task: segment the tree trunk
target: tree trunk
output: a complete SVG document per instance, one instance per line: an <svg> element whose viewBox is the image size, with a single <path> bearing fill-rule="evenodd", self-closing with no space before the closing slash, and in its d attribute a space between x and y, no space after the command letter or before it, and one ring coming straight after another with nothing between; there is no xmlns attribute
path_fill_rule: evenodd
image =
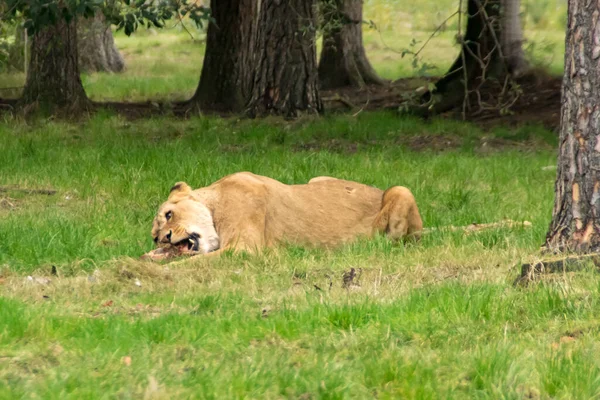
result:
<svg viewBox="0 0 600 400"><path fill-rule="evenodd" d="M254 66L253 53L258 5L256 0L211 0L211 11L216 23L210 23L208 28L206 50L199 85L190 102L203 110L208 110L226 112L243 112L250 97L254 74Z"/></svg>
<svg viewBox="0 0 600 400"><path fill-rule="evenodd" d="M123 58L115 44L110 25L106 23L104 15L101 11L97 11L94 17L86 19L81 17L78 23L78 39L79 67L82 72L122 72L126 66Z"/></svg>
<svg viewBox="0 0 600 400"><path fill-rule="evenodd" d="M315 0L259 0L260 4L257 21L258 28L254 53L255 76L248 110L251 115L272 113L294 118L299 111L307 110L315 112L322 112L322 103L319 95L315 39L316 24L315 11Z"/></svg>
<svg viewBox="0 0 600 400"><path fill-rule="evenodd" d="M521 0L502 0L502 18L501 37L502 51L509 71L513 77L518 77L523 75L529 68L525 56L522 45L524 41L520 15Z"/></svg>
<svg viewBox="0 0 600 400"><path fill-rule="evenodd" d="M600 53L600 3L580 0L569 0L567 36L566 40L565 67L563 79L560 139L557 176L555 186L555 201L552 220L547 234L545 246L550 250L586 252L600 251L600 95L597 89L600 85L600 70L597 64Z"/></svg>
<svg viewBox="0 0 600 400"><path fill-rule="evenodd" d="M326 28L323 39L323 47L320 58L318 70L320 85L321 89L329 89L347 86L362 87L366 84L383 84L384 80L379 77L367 59L362 39L362 12L363 4L362 0L333 0L325 3L324 16Z"/></svg>
<svg viewBox="0 0 600 400"><path fill-rule="evenodd" d="M76 19L68 22L60 18L55 24L44 27L33 35L31 46L31 53L26 81L22 97L19 102L20 106L25 109L35 108L36 106L51 112L66 110L75 111L87 108L89 102L82 85L78 65L77 38Z"/></svg>
<svg viewBox="0 0 600 400"><path fill-rule="evenodd" d="M482 85L490 77L498 77L504 73L505 67L497 43L500 39L500 13L499 0L468 0L467 25L460 54L450 68L448 73L436 83L434 93L428 92L423 95L422 101L426 103L430 101L433 94L438 95L439 99L433 106L433 113L445 112L461 104L465 95L465 84L469 91Z"/></svg>

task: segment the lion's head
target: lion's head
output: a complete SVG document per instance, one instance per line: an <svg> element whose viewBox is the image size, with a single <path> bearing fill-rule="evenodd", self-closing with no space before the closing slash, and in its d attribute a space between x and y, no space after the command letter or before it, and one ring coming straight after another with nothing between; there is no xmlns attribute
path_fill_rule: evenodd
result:
<svg viewBox="0 0 600 400"><path fill-rule="evenodd" d="M190 186L183 182L178 182L172 189L166 202L161 205L154 220L151 234L155 243L161 247L176 247L181 254L192 253L209 253L218 249L220 245L219 237L215 229L211 213L208 208L195 197Z"/></svg>

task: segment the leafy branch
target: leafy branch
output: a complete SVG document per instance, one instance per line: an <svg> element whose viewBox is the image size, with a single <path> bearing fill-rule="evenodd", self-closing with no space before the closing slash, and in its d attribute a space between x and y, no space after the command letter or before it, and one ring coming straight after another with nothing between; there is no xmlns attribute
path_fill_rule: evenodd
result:
<svg viewBox="0 0 600 400"><path fill-rule="evenodd" d="M31 36L46 26L53 25L63 18L68 22L78 17L91 18L99 9L105 14L107 21L116 26L118 31L122 29L129 36L141 26L162 28L169 19L176 18L181 21L182 17L186 17L192 20L198 27L202 28L204 23L212 20L209 8L198 4L195 0L28 0L5 0L0 7L0 14L4 20L15 20L19 17L23 19L23 26Z"/></svg>
<svg viewBox="0 0 600 400"><path fill-rule="evenodd" d="M207 21L213 21L211 17L209 8L199 4L194 0L112 0L103 10L108 21L117 27L117 31L122 29L127 36L136 31L141 26L163 28L167 21L174 18L181 22L183 17L187 17L195 23L197 27L202 28Z"/></svg>

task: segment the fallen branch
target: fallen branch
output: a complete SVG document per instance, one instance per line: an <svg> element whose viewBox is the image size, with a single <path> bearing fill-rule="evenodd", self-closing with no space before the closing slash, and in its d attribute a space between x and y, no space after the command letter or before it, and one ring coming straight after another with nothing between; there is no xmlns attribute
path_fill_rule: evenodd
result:
<svg viewBox="0 0 600 400"><path fill-rule="evenodd" d="M480 223L474 223L464 226L449 226L439 227L425 228L423 231L424 234L429 233L436 231L462 231L468 233L477 232L490 229L501 228L526 227L531 227L532 223L528 221L519 222L507 219L498 222L478 224Z"/></svg>

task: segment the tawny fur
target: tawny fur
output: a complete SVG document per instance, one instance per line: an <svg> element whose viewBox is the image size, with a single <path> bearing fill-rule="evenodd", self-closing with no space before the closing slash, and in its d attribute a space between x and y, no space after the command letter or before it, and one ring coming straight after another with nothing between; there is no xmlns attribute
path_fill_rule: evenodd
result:
<svg viewBox="0 0 600 400"><path fill-rule="evenodd" d="M207 224L206 212L197 218L193 215L199 208L208 210L220 245L217 254L227 250L257 252L265 248L285 243L309 246L332 247L354 240L359 237L369 237L381 232L394 240L407 239L419 240L423 226L415 200L408 188L394 186L385 191L359 183L330 177L317 177L310 180L308 184L287 185L273 179L246 172L240 172L225 177L207 187L194 190L182 182L175 185L167 201L160 208L154 222L152 234L164 243L166 232L172 229L164 218L164 210L173 210L172 222L177 220L181 226L198 226ZM209 233L208 227L200 227Z"/></svg>

